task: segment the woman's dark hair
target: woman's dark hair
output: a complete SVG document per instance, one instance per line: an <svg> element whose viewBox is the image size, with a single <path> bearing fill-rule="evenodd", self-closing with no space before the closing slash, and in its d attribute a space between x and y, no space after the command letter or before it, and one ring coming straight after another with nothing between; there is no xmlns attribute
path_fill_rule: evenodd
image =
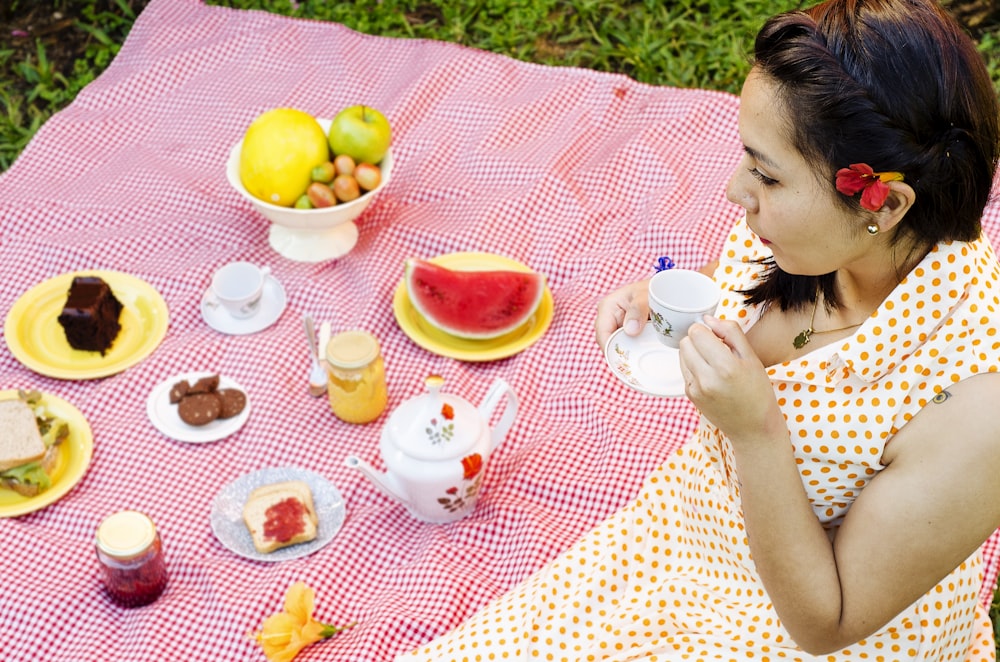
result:
<svg viewBox="0 0 1000 662"><path fill-rule="evenodd" d="M755 68L775 81L790 116L791 139L795 147L833 184L837 169L856 163L867 163L877 171L901 171L917 196L904 219L905 232L894 232L894 241L906 240L927 247L944 240L972 241L981 234L981 216L989 198L1000 152L1000 108L987 70L969 35L932 0L828 0L808 10L787 12L773 17L763 27L755 40ZM806 276L787 274L770 261L771 268L760 284L747 292L749 303L777 302L783 310L813 302L819 290L830 305L837 305L832 276ZM857 198L836 194L844 204L860 210Z"/></svg>

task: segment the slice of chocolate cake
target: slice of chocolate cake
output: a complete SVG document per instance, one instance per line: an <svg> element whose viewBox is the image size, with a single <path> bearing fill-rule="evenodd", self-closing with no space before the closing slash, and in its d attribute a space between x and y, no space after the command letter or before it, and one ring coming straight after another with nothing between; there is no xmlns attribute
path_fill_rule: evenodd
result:
<svg viewBox="0 0 1000 662"><path fill-rule="evenodd" d="M95 276L79 276L73 278L66 303L58 319L64 330L68 343L75 349L89 351L99 351L103 356L114 341L120 331L119 316L123 306L105 281Z"/></svg>

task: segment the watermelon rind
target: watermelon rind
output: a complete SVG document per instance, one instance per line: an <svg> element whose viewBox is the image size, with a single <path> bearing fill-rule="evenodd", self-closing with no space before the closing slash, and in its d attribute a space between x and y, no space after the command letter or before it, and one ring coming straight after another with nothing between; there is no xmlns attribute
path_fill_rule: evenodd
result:
<svg viewBox="0 0 1000 662"><path fill-rule="evenodd" d="M545 290L545 277L537 272L508 270L453 270L420 258L410 258L406 260L405 285L409 299L415 310L436 329L458 338L480 340L496 338L509 333L525 324L537 310Z"/></svg>

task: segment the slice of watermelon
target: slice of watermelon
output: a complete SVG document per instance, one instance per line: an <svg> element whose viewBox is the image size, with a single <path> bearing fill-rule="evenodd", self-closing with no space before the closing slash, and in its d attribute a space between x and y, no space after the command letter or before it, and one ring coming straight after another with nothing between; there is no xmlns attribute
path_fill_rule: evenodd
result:
<svg viewBox="0 0 1000 662"><path fill-rule="evenodd" d="M447 333L461 338L476 339L494 338L510 332L525 323L537 309L545 290L545 278L539 273L507 270L463 271L449 269L420 258L411 258L406 261L405 285L412 305L433 326Z"/></svg>

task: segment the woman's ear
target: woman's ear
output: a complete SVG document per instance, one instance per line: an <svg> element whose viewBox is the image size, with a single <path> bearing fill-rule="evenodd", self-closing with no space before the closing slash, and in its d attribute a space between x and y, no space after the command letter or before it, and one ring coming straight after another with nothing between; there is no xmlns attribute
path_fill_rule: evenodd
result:
<svg viewBox="0 0 1000 662"><path fill-rule="evenodd" d="M875 213L876 220L880 230L884 232L889 230L899 223L915 202L915 193L911 186L903 181L887 181L890 191L881 209Z"/></svg>

